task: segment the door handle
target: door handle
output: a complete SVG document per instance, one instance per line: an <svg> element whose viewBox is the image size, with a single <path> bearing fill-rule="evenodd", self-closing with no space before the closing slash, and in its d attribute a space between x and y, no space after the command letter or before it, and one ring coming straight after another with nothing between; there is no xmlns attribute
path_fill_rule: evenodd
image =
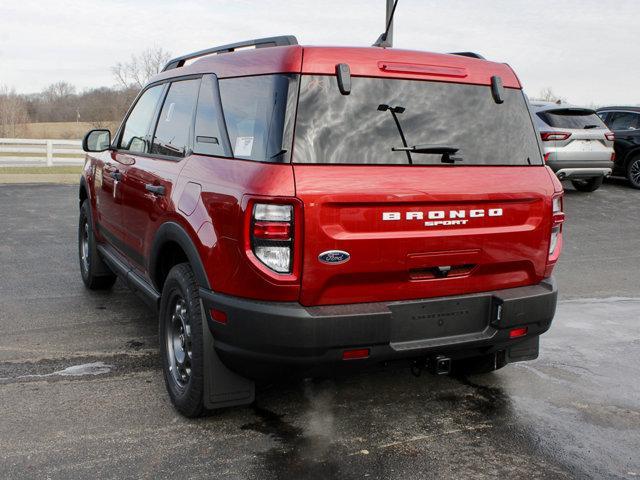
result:
<svg viewBox="0 0 640 480"><path fill-rule="evenodd" d="M117 181L121 181L122 179L122 173L116 170L110 173L111 178L112 178Z"/></svg>
<svg viewBox="0 0 640 480"><path fill-rule="evenodd" d="M163 196L165 193L165 187L160 185L146 184L145 187L146 190L157 196Z"/></svg>

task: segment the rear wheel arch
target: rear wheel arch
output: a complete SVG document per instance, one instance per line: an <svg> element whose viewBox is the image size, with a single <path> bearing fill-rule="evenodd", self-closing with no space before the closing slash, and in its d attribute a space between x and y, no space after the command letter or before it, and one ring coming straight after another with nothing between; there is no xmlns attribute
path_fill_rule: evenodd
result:
<svg viewBox="0 0 640 480"><path fill-rule="evenodd" d="M174 222L167 222L160 227L156 233L149 258L149 274L155 286L161 293L167 276L172 267L181 263L189 263L200 287L211 289L204 265L192 238L182 226Z"/></svg>
<svg viewBox="0 0 640 480"><path fill-rule="evenodd" d="M623 164L625 170L627 169L631 161L635 159L640 156L640 147L638 147L633 149L626 153Z"/></svg>

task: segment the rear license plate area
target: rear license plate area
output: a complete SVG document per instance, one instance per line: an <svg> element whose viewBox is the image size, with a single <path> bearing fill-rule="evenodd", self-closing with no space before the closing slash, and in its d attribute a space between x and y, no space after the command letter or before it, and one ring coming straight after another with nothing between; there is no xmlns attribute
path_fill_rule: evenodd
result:
<svg viewBox="0 0 640 480"><path fill-rule="evenodd" d="M490 321L492 300L491 296L480 296L469 298L397 303L388 306L392 313L391 328L391 343L398 343L479 333L486 329Z"/></svg>

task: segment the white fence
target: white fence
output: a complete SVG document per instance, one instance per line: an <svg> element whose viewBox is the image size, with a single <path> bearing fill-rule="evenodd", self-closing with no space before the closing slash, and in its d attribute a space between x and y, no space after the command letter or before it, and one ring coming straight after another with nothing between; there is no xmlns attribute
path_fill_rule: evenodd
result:
<svg viewBox="0 0 640 480"><path fill-rule="evenodd" d="M49 166L82 165L84 162L84 153L82 149L82 143L80 140L24 139L0 138L0 166Z"/></svg>

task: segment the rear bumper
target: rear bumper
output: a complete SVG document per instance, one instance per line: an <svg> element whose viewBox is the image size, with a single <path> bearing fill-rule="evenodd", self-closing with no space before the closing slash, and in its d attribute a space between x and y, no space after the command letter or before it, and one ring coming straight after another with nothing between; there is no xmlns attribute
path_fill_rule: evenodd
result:
<svg viewBox="0 0 640 480"><path fill-rule="evenodd" d="M525 360L537 357L537 337L549 329L556 310L557 288L554 279L550 278L537 285L468 295L409 301L311 307L305 307L295 303L262 302L228 296L201 289L200 293L218 354L228 367L248 377L259 378L275 370L323 372L350 364L360 365L395 360L445 355L453 359L462 358L505 350L509 361ZM342 357L344 350L366 348L370 351L368 359L344 361ZM513 340L509 338L509 331L516 327L528 327L527 336ZM213 321L209 311L214 308L227 314L227 324Z"/></svg>
<svg viewBox="0 0 640 480"><path fill-rule="evenodd" d="M604 177L609 177L612 173L612 168L564 168L555 172L557 176L560 180L566 180L583 178Z"/></svg>

